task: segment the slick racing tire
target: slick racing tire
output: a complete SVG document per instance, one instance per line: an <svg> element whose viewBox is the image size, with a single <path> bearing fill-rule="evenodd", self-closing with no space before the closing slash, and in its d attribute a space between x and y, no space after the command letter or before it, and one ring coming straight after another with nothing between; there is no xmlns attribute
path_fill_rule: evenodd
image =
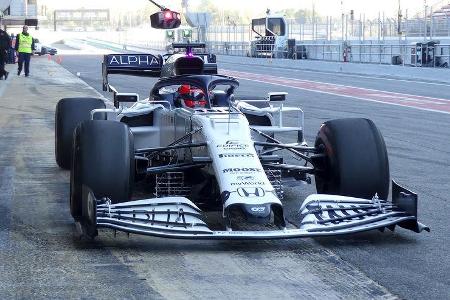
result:
<svg viewBox="0 0 450 300"><path fill-rule="evenodd" d="M133 136L128 126L120 122L101 120L89 120L81 123L75 130L73 148L73 156L70 180L70 207L71 213L75 220L79 219L82 213L82 192L83 186L88 187L94 194L97 200L106 197L114 203L129 201L131 198L135 172L134 149Z"/></svg>
<svg viewBox="0 0 450 300"><path fill-rule="evenodd" d="M390 178L388 157L385 142L380 132L371 120L358 118L351 118L347 119L340 119L328 121L322 124L317 136L315 143L316 148L323 151L325 158L319 165L315 166L317 170L315 178L317 192L324 194L331 194L361 198L370 199L377 193L380 199L387 199L389 191Z"/></svg>
<svg viewBox="0 0 450 300"><path fill-rule="evenodd" d="M58 166L63 169L70 169L72 158L72 151L73 133L77 125L82 121L90 119L90 112L94 109L105 109L105 104L101 99L91 98L64 98L59 101L56 107L55 116L55 156ZM103 116L98 116L104 119L104 114Z"/></svg>

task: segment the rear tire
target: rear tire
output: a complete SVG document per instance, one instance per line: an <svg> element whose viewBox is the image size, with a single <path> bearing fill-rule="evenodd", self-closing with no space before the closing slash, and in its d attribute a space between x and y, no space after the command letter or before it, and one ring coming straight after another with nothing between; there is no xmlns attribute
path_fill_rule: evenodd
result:
<svg viewBox="0 0 450 300"><path fill-rule="evenodd" d="M74 136L74 143L72 167L70 181L70 208L72 216L77 220L82 216L82 190L83 186L88 187L94 194L97 199L108 197L112 203L116 203L129 201L131 198L135 172L133 137L127 125L119 122L111 121L94 121L91 120L82 122L76 129Z"/></svg>
<svg viewBox="0 0 450 300"><path fill-rule="evenodd" d="M72 153L73 133L77 125L82 121L90 119L90 112L94 109L104 109L105 107L103 100L95 98L64 98L59 101L56 107L55 116L55 156L58 166L63 169L71 169Z"/></svg>
<svg viewBox="0 0 450 300"><path fill-rule="evenodd" d="M341 119L325 122L321 127L316 138L315 147L324 151L326 158L316 166L318 170L315 177L316 187L318 193L339 195L370 199L376 194L382 199L387 199L389 191L390 178L388 157L385 142L380 132L372 121L367 119L352 118L350 119Z"/></svg>

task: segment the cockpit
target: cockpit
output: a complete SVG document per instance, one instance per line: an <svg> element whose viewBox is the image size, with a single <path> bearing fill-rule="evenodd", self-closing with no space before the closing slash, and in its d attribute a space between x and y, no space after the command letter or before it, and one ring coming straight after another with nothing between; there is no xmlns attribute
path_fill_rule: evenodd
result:
<svg viewBox="0 0 450 300"><path fill-rule="evenodd" d="M193 109L200 108L223 107L229 106L234 97L234 93L239 84L236 79L229 77L217 75L192 75L188 76L178 76L160 80L151 91L150 100L159 101L167 101L173 106L179 108L189 108Z"/></svg>

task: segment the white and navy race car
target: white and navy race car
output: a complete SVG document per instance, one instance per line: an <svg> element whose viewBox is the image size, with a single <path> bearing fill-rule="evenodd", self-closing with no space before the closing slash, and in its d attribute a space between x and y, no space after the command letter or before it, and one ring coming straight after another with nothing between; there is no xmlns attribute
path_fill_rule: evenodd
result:
<svg viewBox="0 0 450 300"><path fill-rule="evenodd" d="M240 84L236 79L218 75L204 74L204 61L186 53L164 63L154 55L106 55L103 64L104 87L114 93L114 107L107 107L102 99L82 98L68 98L60 100L56 108L56 161L60 167L71 170L70 183L70 211L84 236L95 237L101 227L133 233L172 238L209 239L269 239L340 235L376 229L394 229L396 225L417 232L430 229L417 221L417 195L392 181L392 199L388 200L390 181L388 157L383 137L373 122L367 119L342 119L327 121L320 128L314 144L308 147L303 135L303 112L300 108L285 106L286 93L270 93L266 98L242 99L234 95ZM119 94L108 82L109 74L128 74L159 77L165 74L154 86L148 99L140 100L137 94ZM299 200L298 214L285 212L283 188L285 182L310 183L313 175L318 193ZM140 188L139 195L132 193L137 184ZM212 221L210 211L221 217ZM289 136L293 137L288 141L282 141ZM291 122L286 126L288 117Z"/></svg>

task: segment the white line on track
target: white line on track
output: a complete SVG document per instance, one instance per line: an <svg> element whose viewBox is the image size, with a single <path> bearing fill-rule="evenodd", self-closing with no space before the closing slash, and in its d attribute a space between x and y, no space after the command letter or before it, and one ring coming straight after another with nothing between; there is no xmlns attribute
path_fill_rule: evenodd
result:
<svg viewBox="0 0 450 300"><path fill-rule="evenodd" d="M412 80L406 79L401 79L381 77L381 75L377 76L377 75L372 76L368 75L361 75L344 73L336 72L318 71L314 70L309 70L289 68L288 70L294 72L299 72L312 73L330 75L335 75L341 77L347 77L360 78L378 80L393 81L400 82L413 83L429 85L442 86L450 87L450 83L446 83L430 82L411 79ZM250 64L238 64L241 65L251 65L257 67L269 69L277 69L286 70L288 69L278 66L270 66ZM238 63L222 62L220 64L226 64L235 65Z"/></svg>
<svg viewBox="0 0 450 300"><path fill-rule="evenodd" d="M450 99L425 96L395 92L378 90L376 89L360 87L341 84L331 83L319 81L315 81L303 79L277 76L254 73L245 72L237 71L223 69L220 71L229 72L233 72L240 73L243 75L248 74L254 76L266 76L275 77L278 79L295 81L300 82L306 82L315 84L319 84L331 86L342 87L347 88L358 89L366 91L370 91L382 93L386 95L388 94L410 97L418 97L424 99L429 99L430 101L437 100L441 101L450 102ZM262 81L261 82L273 84L274 83ZM311 91L321 92L323 91L318 91L311 89ZM334 95L342 95L337 93L336 94L332 93ZM239 78L249 80L245 78L241 77Z"/></svg>
<svg viewBox="0 0 450 300"><path fill-rule="evenodd" d="M441 113L450 115L450 112L442 111L431 109L415 107L407 105L397 103L393 103L385 102L367 98L359 97L351 95L345 95L329 92L323 91L319 91L311 89L299 87L291 86L286 84L274 83L269 82L261 80L253 79L248 79L244 77L236 76L234 76L243 80L258 82L268 84L268 83L274 85L290 88L302 90L319 93L331 95L335 96L348 98L361 100L373 102L378 103L398 106L402 107L409 108L426 111L433 112ZM317 82L315 83L319 83L321 82Z"/></svg>

